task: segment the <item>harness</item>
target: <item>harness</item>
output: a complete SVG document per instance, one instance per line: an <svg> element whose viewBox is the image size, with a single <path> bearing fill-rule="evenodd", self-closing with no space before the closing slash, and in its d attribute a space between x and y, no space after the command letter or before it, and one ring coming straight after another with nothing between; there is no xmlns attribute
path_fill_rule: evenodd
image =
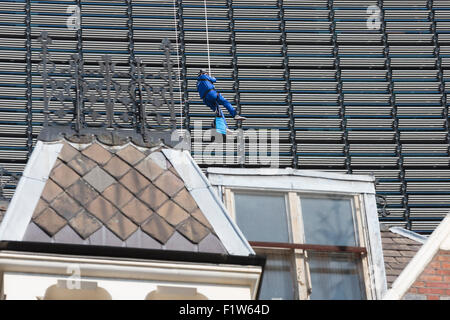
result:
<svg viewBox="0 0 450 320"><path fill-rule="evenodd" d="M201 100L204 100L208 93L215 90L214 88L210 88L212 89L208 89L205 93L201 98L203 99ZM218 100L218 96L217 94L217 98Z"/></svg>
<svg viewBox="0 0 450 320"><path fill-rule="evenodd" d="M210 88L210 90L209 88L201 98L203 100L204 100L207 94L212 91L216 89L214 88ZM207 79L197 79L197 81L208 81L212 84L214 83L211 80ZM217 100L219 96L219 92L217 95Z"/></svg>

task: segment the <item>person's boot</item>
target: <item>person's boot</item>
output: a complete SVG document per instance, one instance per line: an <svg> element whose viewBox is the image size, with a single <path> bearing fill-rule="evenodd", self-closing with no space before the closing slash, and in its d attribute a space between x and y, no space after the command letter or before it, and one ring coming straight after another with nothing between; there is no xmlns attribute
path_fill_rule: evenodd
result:
<svg viewBox="0 0 450 320"><path fill-rule="evenodd" d="M234 120L245 120L248 118L238 115L237 114L234 118Z"/></svg>

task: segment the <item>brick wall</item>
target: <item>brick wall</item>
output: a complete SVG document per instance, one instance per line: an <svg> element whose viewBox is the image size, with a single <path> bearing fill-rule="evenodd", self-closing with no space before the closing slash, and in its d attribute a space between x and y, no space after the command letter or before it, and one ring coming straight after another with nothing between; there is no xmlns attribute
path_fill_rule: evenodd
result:
<svg viewBox="0 0 450 320"><path fill-rule="evenodd" d="M440 250L434 257L432 261L430 262L416 281L411 287L403 299L408 300L450 300L450 251Z"/></svg>

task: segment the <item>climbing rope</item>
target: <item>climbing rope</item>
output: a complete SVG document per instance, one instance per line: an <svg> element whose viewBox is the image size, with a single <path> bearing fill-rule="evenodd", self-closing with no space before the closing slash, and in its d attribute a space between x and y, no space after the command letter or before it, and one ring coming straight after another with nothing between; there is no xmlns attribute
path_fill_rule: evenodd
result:
<svg viewBox="0 0 450 320"><path fill-rule="evenodd" d="M182 92L181 86L180 65L179 51L178 36L178 23L176 15L176 0L173 0L174 23L175 31L176 50L177 58L177 71L179 90L180 111L180 120L181 118L180 128L182 131L183 127L183 113Z"/></svg>
<svg viewBox="0 0 450 320"><path fill-rule="evenodd" d="M211 73L210 58L210 54L209 39L208 24L207 11L206 0L204 0L204 7L205 25L206 34L207 48L208 66L208 71L210 75Z"/></svg>

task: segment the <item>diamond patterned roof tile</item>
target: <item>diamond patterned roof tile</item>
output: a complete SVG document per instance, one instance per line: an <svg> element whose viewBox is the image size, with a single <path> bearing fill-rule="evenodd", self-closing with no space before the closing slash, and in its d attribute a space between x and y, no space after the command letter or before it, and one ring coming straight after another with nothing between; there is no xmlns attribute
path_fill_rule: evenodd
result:
<svg viewBox="0 0 450 320"><path fill-rule="evenodd" d="M172 197L180 191L180 189L184 187L184 182L169 170L166 170L161 176L156 179L154 184L159 188L165 192L167 194Z"/></svg>
<svg viewBox="0 0 450 320"><path fill-rule="evenodd" d="M62 164L65 162L61 161L58 157L58 160L57 158L53 167L53 171L54 170Z"/></svg>
<svg viewBox="0 0 450 320"><path fill-rule="evenodd" d="M138 226L133 223L132 221L122 214L118 213L112 217L106 224L107 227L115 234L121 239L124 241L125 240L132 234L137 230Z"/></svg>
<svg viewBox="0 0 450 320"><path fill-rule="evenodd" d="M120 209L121 208L130 201L133 197L133 195L124 187L120 184L119 183L115 183L106 189L102 194L103 196L113 204Z"/></svg>
<svg viewBox="0 0 450 320"><path fill-rule="evenodd" d="M67 224L67 221L56 213L52 208L47 208L37 217L33 219L34 223L37 225L51 237L55 234Z"/></svg>
<svg viewBox="0 0 450 320"><path fill-rule="evenodd" d="M68 143L64 143L64 145L59 154L58 157L60 159L67 163L68 162L70 162L73 158L79 154L79 151L73 147L69 144Z"/></svg>
<svg viewBox="0 0 450 320"><path fill-rule="evenodd" d="M85 181L96 189L100 193L117 181L112 177L105 171L99 167L97 166L94 168L88 173L83 177Z"/></svg>
<svg viewBox="0 0 450 320"><path fill-rule="evenodd" d="M69 194L84 206L98 196L98 193L90 186L84 181L80 179L70 187L67 189L67 193Z"/></svg>
<svg viewBox="0 0 450 320"><path fill-rule="evenodd" d="M135 194L139 193L141 190L149 186L150 182L148 179L147 179L136 170L132 169L120 179L120 183L121 183L128 189Z"/></svg>
<svg viewBox="0 0 450 320"><path fill-rule="evenodd" d="M186 238L192 242L197 244L198 243L207 236L210 232L208 229L194 219L192 218L188 218L178 226L177 227L177 231L178 231L183 234Z"/></svg>
<svg viewBox="0 0 450 320"><path fill-rule="evenodd" d="M106 223L113 216L117 213L118 209L115 207L107 200L101 196L98 196L97 198L92 201L85 207L87 211L93 215L98 219L104 223Z"/></svg>
<svg viewBox="0 0 450 320"><path fill-rule="evenodd" d="M148 205L151 209L155 210L163 204L168 198L168 196L161 191L152 184L151 184L141 192L138 196L138 198Z"/></svg>
<svg viewBox="0 0 450 320"><path fill-rule="evenodd" d="M192 212L193 211L197 208L197 204L189 192L186 188L182 188L174 198L174 201L184 209L188 212Z"/></svg>
<svg viewBox="0 0 450 320"><path fill-rule="evenodd" d="M43 191L40 197L48 202L50 202L53 200L59 195L63 192L63 189L58 186L55 182L50 179L48 179L45 186Z"/></svg>
<svg viewBox="0 0 450 320"><path fill-rule="evenodd" d="M107 150L97 143L93 143L93 144L82 151L82 154L88 157L92 160L102 165L106 164L111 158L112 154Z"/></svg>
<svg viewBox="0 0 450 320"><path fill-rule="evenodd" d="M152 181L153 181L158 177L164 172L164 169L163 169L149 157L148 157L143 160L135 167L139 172Z"/></svg>
<svg viewBox="0 0 450 320"><path fill-rule="evenodd" d="M81 152L69 144L65 143L51 173L32 218L32 223L36 228L49 236L50 241L84 244L101 243L107 245L124 246L127 240L139 246L146 246L141 241L145 238L148 243L159 244L165 250L179 250L198 251L199 243L204 243L210 234L215 235L214 231L185 186L184 182L162 152L158 150L149 154L130 144L120 148L105 147L95 142ZM109 238L105 241L104 234L108 234ZM102 239L98 238L102 229Z"/></svg>
<svg viewBox="0 0 450 320"><path fill-rule="evenodd" d="M136 148L131 145L129 145L124 148L120 150L115 154L128 163L133 166L137 164L140 161L145 158L145 154L140 151Z"/></svg>
<svg viewBox="0 0 450 320"><path fill-rule="evenodd" d="M146 233L161 243L165 244L175 231L175 229L163 219L159 216L157 214L153 214L148 220L141 225L141 229Z"/></svg>
<svg viewBox="0 0 450 320"><path fill-rule="evenodd" d="M123 207L121 211L129 218L139 225L146 220L149 216L153 214L153 211L147 207L144 203L140 201L136 198L133 198L128 204Z"/></svg>
<svg viewBox="0 0 450 320"><path fill-rule="evenodd" d="M121 177L131 169L131 167L125 162L118 157L114 155L107 164L103 166L104 171L105 170L114 177L118 179Z"/></svg>
<svg viewBox="0 0 450 320"><path fill-rule="evenodd" d="M42 199L40 199L33 213L33 218L37 217L45 209L49 207L49 204L45 201Z"/></svg>
<svg viewBox="0 0 450 320"><path fill-rule="evenodd" d="M63 217L67 220L69 220L75 216L81 209L81 206L74 200L73 200L71 196L66 193L63 193L55 199L51 204L51 206L59 215Z"/></svg>
<svg viewBox="0 0 450 320"><path fill-rule="evenodd" d="M76 232L79 235L84 239L86 239L96 231L101 228L102 224L96 219L87 213L87 211L83 209L72 219L70 220L69 224Z"/></svg>
<svg viewBox="0 0 450 320"><path fill-rule="evenodd" d="M176 170L172 165L169 169L169 171L173 173L174 175L178 177L178 174Z"/></svg>
<svg viewBox="0 0 450 320"><path fill-rule="evenodd" d="M198 208L192 212L191 215L197 220L208 228L208 229L213 230L213 228L210 224L209 222L204 215L202 211Z"/></svg>
<svg viewBox="0 0 450 320"><path fill-rule="evenodd" d="M77 156L73 158L69 163L68 161L68 166L69 166L76 171L79 175L83 176L90 171L96 166L96 163L85 156L81 155L83 154L78 154Z"/></svg>
<svg viewBox="0 0 450 320"><path fill-rule="evenodd" d="M57 168L53 169L52 174L51 172L50 178L54 181L61 187L65 189L72 185L75 181L77 181L80 177L76 172L66 165L62 164L57 167Z"/></svg>
<svg viewBox="0 0 450 320"><path fill-rule="evenodd" d="M154 151L156 152L152 152L148 157L148 159L150 159L162 169L165 170L169 169L171 165L170 164L170 163L166 158L163 153L159 151Z"/></svg>
<svg viewBox="0 0 450 320"><path fill-rule="evenodd" d="M174 202L171 200L167 200L156 212L167 221L174 226L178 225L181 222L185 220L189 217L189 214L182 208Z"/></svg>

